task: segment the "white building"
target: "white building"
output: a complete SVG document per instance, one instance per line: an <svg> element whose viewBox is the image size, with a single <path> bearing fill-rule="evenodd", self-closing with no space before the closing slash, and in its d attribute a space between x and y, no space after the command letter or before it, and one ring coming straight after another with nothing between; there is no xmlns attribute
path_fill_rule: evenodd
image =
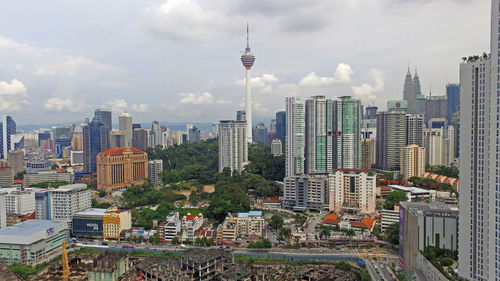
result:
<svg viewBox="0 0 500 281"><path fill-rule="evenodd" d="M329 174L329 205L330 211L337 213L370 214L375 213L376 203L376 172L371 170L340 169L336 169Z"/></svg>
<svg viewBox="0 0 500 281"><path fill-rule="evenodd" d="M119 130L124 132L125 136L125 146L128 147L132 147L132 140L133 136L132 125L132 117L128 112L124 112L123 114L119 116Z"/></svg>
<svg viewBox="0 0 500 281"><path fill-rule="evenodd" d="M271 144L271 153L275 156L279 156L283 154L282 149L282 144L281 140L277 139L274 139Z"/></svg>
<svg viewBox="0 0 500 281"><path fill-rule="evenodd" d="M250 238L263 237L265 221L262 215L262 211L251 211L247 213L238 213L237 219L236 221L237 237L244 238Z"/></svg>
<svg viewBox="0 0 500 281"><path fill-rule="evenodd" d="M6 195L2 193L1 195L0 193L0 229L5 228L7 225L7 219L6 215L7 211L6 200Z"/></svg>
<svg viewBox="0 0 500 281"><path fill-rule="evenodd" d="M70 222L72 218L73 214L82 211L86 209L91 208L91 193L86 184L72 184L68 185L62 186L56 189L51 189L50 200L50 210L51 220L56 221L61 221Z"/></svg>
<svg viewBox="0 0 500 281"><path fill-rule="evenodd" d="M297 98L293 97L286 98L286 149L286 176L293 176L304 173L305 128L304 113L304 103Z"/></svg>
<svg viewBox="0 0 500 281"><path fill-rule="evenodd" d="M245 121L221 120L219 124L219 131L218 135L219 139L219 172L223 172L224 168L229 168L231 172L236 171L241 172L248 163L248 145L246 133L247 133L246 127L247 125Z"/></svg>
<svg viewBox="0 0 500 281"><path fill-rule="evenodd" d="M163 182L162 183L161 173L163 170L163 161L161 160L150 160L152 161L148 161L148 176L151 181L155 184L160 186Z"/></svg>
<svg viewBox="0 0 500 281"><path fill-rule="evenodd" d="M385 210L385 209L380 212L381 218L381 226L380 228L382 232L385 232L389 226L395 223L399 223L399 204L395 204L394 209L395 210Z"/></svg>
<svg viewBox="0 0 500 281"><path fill-rule="evenodd" d="M433 128L429 129L424 129L424 146L426 150L426 163L432 166L435 165L445 165L444 161L445 152L447 152L445 147L444 136L444 128Z"/></svg>
<svg viewBox="0 0 500 281"><path fill-rule="evenodd" d="M30 190L23 190L16 188L5 188L0 190L1 193L2 191L5 195L6 207L6 214L14 213L13 214L21 215L32 214L35 210L35 193Z"/></svg>
<svg viewBox="0 0 500 281"><path fill-rule="evenodd" d="M465 109L460 115L460 173L459 228L459 259L459 275L469 280L483 280L496 281L500 280L500 187L500 168L499 164L500 154L500 84L499 56L500 32L500 0L492 0L490 57L460 64L460 108Z"/></svg>
<svg viewBox="0 0 500 281"><path fill-rule="evenodd" d="M73 166L78 165L83 165L83 151L71 151L70 156L71 165Z"/></svg>
<svg viewBox="0 0 500 281"><path fill-rule="evenodd" d="M321 211L328 206L329 191L328 184L328 175L325 173L312 173L308 175L301 175L286 177L284 180L284 186L283 207L299 211L313 210L317 211Z"/></svg>
<svg viewBox="0 0 500 281"><path fill-rule="evenodd" d="M431 194L430 190L414 187L409 187L397 185L388 185L394 190L400 190L406 192L407 198L408 198L408 202L413 202L426 200L431 198Z"/></svg>
<svg viewBox="0 0 500 281"><path fill-rule="evenodd" d="M400 171L404 179L408 179L412 177L421 177L425 172L425 148L419 146L414 144L401 148L401 160Z"/></svg>
<svg viewBox="0 0 500 281"><path fill-rule="evenodd" d="M24 177L24 186L29 186L44 182L55 182L57 181L62 182L66 182L70 183L73 181L73 177L72 173L67 172L47 171L43 171L41 172L30 174L25 174Z"/></svg>

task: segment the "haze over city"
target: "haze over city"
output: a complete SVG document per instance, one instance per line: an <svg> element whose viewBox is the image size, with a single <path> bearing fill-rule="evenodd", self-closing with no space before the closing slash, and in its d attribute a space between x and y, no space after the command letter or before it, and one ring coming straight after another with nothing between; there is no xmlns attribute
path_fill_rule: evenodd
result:
<svg viewBox="0 0 500 281"><path fill-rule="evenodd" d="M277 110L284 109L284 97L289 96L306 97L319 94L338 96L351 95L362 100L365 105L375 105L385 109L387 100L400 98L407 66L418 67L423 94L429 94L431 82L433 94L444 94L444 84L458 81L458 64L461 57L488 50L489 26L489 0L467 1L436 0L422 1L395 1L391 0L357 1L270 1L169 0L165 1L135 1L125 4L121 1L87 1L83 2L49 1L37 2L11 1L0 10L0 111L13 115L19 125L58 123L62 120L79 121L91 116L95 108L107 107L118 113L125 110L131 112L138 123L156 120L180 122L197 121L211 122L234 117L234 109L244 109L244 74L239 57L245 44L245 23L250 24L250 42L257 59L252 70L254 120L266 120L272 118Z"/></svg>

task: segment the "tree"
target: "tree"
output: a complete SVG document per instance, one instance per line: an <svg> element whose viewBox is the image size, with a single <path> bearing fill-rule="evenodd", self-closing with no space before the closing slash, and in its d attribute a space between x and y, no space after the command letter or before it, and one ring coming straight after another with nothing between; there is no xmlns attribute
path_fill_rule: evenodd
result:
<svg viewBox="0 0 500 281"><path fill-rule="evenodd" d="M283 225L284 221L282 217L278 215L273 215L271 218L271 222L268 224L272 227L277 230L281 228Z"/></svg>
<svg viewBox="0 0 500 281"><path fill-rule="evenodd" d="M387 237L387 242L397 245L399 245L399 222L397 222L392 224L388 227L388 228L385 233Z"/></svg>
<svg viewBox="0 0 500 281"><path fill-rule="evenodd" d="M180 242L179 238L176 236L171 240L171 242L174 246L175 245L179 244Z"/></svg>
<svg viewBox="0 0 500 281"><path fill-rule="evenodd" d="M260 238L260 239L254 242L253 241L248 244L247 248L253 249L251 248L257 249L268 248L272 248L272 244L271 243L268 239L262 238Z"/></svg>
<svg viewBox="0 0 500 281"><path fill-rule="evenodd" d="M198 236L195 240L194 244L198 246L202 246L203 244L202 239L199 237Z"/></svg>
<svg viewBox="0 0 500 281"><path fill-rule="evenodd" d="M285 227L280 229L278 234L282 236L284 239L288 240L291 236L292 231L290 230L292 229L288 228Z"/></svg>
<svg viewBox="0 0 500 281"><path fill-rule="evenodd" d="M390 192L388 196L387 196L385 208L390 210L394 210L394 205L397 203L408 200L408 198L405 191L400 190L396 190L391 192Z"/></svg>
<svg viewBox="0 0 500 281"><path fill-rule="evenodd" d="M350 245L352 246L352 237L356 236L355 235L355 231L352 229L347 229L345 232L348 237L349 237L350 241Z"/></svg>
<svg viewBox="0 0 500 281"><path fill-rule="evenodd" d="M324 227L322 228L321 229L321 236L327 238L329 238L331 234L331 230L329 228L325 227Z"/></svg>
<svg viewBox="0 0 500 281"><path fill-rule="evenodd" d="M103 197L105 197L106 193L104 190L101 190L98 192L98 196L102 198Z"/></svg>

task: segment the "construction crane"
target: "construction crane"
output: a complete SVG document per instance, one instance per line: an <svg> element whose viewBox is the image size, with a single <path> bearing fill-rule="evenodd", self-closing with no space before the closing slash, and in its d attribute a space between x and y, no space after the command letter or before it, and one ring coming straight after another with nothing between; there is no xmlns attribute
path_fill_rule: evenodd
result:
<svg viewBox="0 0 500 281"><path fill-rule="evenodd" d="M62 246L63 253L62 256L62 272L63 276L62 280L64 281L68 281L69 279L70 272L68 260L68 257L66 249L66 243L67 242L63 241Z"/></svg>

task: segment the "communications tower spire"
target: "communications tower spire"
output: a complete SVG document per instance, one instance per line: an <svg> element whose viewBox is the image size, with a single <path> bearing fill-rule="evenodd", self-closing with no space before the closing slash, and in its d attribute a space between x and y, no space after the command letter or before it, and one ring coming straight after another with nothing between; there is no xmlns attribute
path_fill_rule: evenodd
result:
<svg viewBox="0 0 500 281"><path fill-rule="evenodd" d="M250 71L253 64L255 60L255 56L252 53L249 44L249 28L247 22L247 45L243 54L241 57L242 64L243 64L246 70L246 111L247 133L247 140L250 144L253 138L252 137L252 111L251 88L251 75Z"/></svg>

